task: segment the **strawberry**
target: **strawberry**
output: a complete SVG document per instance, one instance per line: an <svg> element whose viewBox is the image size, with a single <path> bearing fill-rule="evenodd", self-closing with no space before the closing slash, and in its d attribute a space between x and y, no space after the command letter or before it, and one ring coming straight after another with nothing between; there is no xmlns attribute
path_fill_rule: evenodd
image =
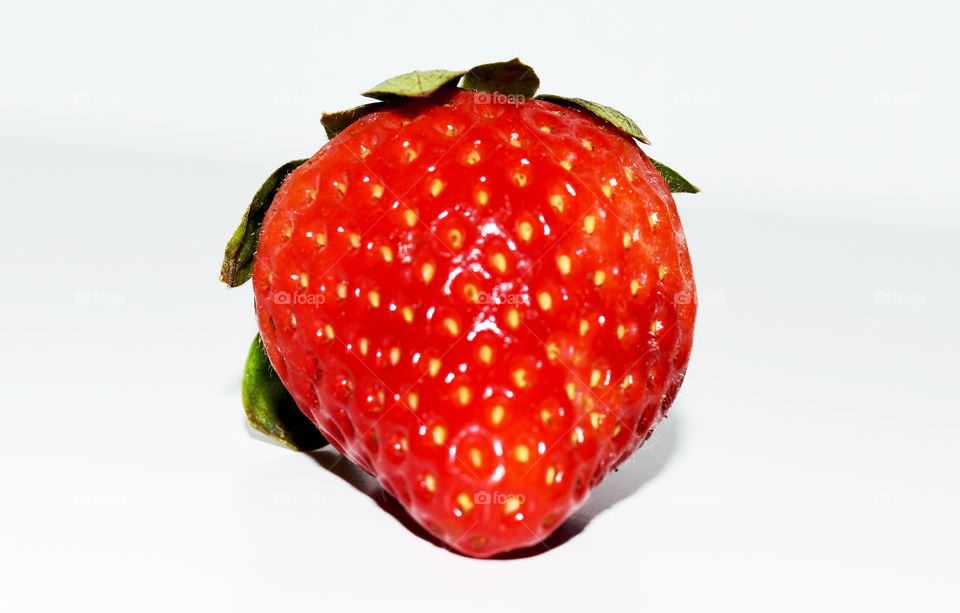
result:
<svg viewBox="0 0 960 613"><path fill-rule="evenodd" d="M540 542L562 523L606 475L645 442L676 396L690 356L695 314L695 289L688 250L670 190L696 191L672 170L650 160L634 141L646 139L632 121L613 110L584 100L532 95L540 81L516 60L457 73L438 71L403 75L367 93L382 101L324 118L334 138L307 161L288 164L265 185L228 248L223 278L234 286L252 275L259 330L270 362L299 408L339 452L376 478L422 525L455 550L480 558Z"/></svg>

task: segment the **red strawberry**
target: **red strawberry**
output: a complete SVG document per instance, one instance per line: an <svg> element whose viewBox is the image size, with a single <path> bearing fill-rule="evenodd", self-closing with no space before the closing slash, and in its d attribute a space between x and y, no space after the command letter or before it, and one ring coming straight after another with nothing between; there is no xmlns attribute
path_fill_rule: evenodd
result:
<svg viewBox="0 0 960 613"><path fill-rule="evenodd" d="M381 481L419 523L456 550L481 557L537 543L563 522L604 477L647 439L678 392L690 354L695 313L695 287L684 236L667 181L629 135L593 113L586 101L555 102L468 91L449 85L416 99L378 92L388 103L364 108L348 118L356 120L283 180L264 218L252 272L259 327L269 359L299 407L341 453Z"/></svg>

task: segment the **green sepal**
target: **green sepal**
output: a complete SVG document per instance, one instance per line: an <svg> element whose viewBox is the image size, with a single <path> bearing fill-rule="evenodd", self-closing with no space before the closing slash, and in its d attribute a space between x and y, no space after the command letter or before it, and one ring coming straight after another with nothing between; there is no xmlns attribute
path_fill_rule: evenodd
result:
<svg viewBox="0 0 960 613"><path fill-rule="evenodd" d="M319 430L301 411L273 368L265 351L260 335L258 333L252 344L245 364L242 388L242 399L248 421L252 427L283 444L297 451L309 451L328 445L327 441Z"/></svg>
<svg viewBox="0 0 960 613"><path fill-rule="evenodd" d="M485 64L471 68L465 75L461 84L462 89L483 92L493 92L530 98L534 96L540 84L540 80L534 71L532 67L521 62L517 57L509 61Z"/></svg>
<svg viewBox="0 0 960 613"><path fill-rule="evenodd" d="M331 113L323 113L321 117L321 122L326 132L327 137L331 140L343 130L356 121L366 115L386 106L384 102L376 102L358 106L347 110Z"/></svg>
<svg viewBox="0 0 960 613"><path fill-rule="evenodd" d="M669 167L651 158L648 158L665 180L667 185L672 193L697 193L701 191L678 173Z"/></svg>
<svg viewBox="0 0 960 613"><path fill-rule="evenodd" d="M650 144L649 140L645 137L637 124L631 119L616 109L580 98L567 97L545 94L535 98L564 106L582 109L611 124L625 134L645 144Z"/></svg>
<svg viewBox="0 0 960 613"><path fill-rule="evenodd" d="M464 75L465 71L429 70L425 71L414 71L391 78L375 86L361 95L383 101L390 101L399 98L420 98L429 96L444 86L454 83Z"/></svg>
<svg viewBox="0 0 960 613"><path fill-rule="evenodd" d="M288 162L272 173L255 194L239 225L231 237L226 248L220 275L220 280L231 287L240 286L250 278L252 272L254 257L264 217L281 185L288 175L307 160L303 159Z"/></svg>

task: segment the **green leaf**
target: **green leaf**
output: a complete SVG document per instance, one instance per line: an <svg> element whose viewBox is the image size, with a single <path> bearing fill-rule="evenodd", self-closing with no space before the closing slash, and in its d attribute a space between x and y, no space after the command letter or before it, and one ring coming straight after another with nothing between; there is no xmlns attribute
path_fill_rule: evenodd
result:
<svg viewBox="0 0 960 613"><path fill-rule="evenodd" d="M665 180L667 185L672 193L697 193L701 191L678 173L669 167L649 157L651 162Z"/></svg>
<svg viewBox="0 0 960 613"><path fill-rule="evenodd" d="M360 95L384 101L389 101L397 98L426 97L432 94L442 87L456 81L465 74L465 71L429 70L425 71L415 71L394 77L383 82Z"/></svg>
<svg viewBox="0 0 960 613"><path fill-rule="evenodd" d="M250 425L257 430L297 451L307 451L319 448L328 444L323 435L309 419L303 414L273 368L265 351L260 335L258 334L252 343L245 366L242 387L242 397L245 410Z"/></svg>
<svg viewBox="0 0 960 613"><path fill-rule="evenodd" d="M331 113L322 113L321 122L326 132L328 139L332 139L343 130L356 121L364 116L382 108L387 105L381 102L376 102L355 107L347 110Z"/></svg>
<svg viewBox="0 0 960 613"><path fill-rule="evenodd" d="M288 162L271 174L254 196L239 225L231 237L226 248L220 275L220 280L231 287L240 286L251 277L254 257L264 217L282 183L289 174L307 160L303 159Z"/></svg>
<svg viewBox="0 0 960 613"><path fill-rule="evenodd" d="M579 98L570 98L547 94L536 96L537 99L544 100L564 106L582 109L611 124L619 130L645 144L650 144L637 124L627 116L613 108Z"/></svg>
<svg viewBox="0 0 960 613"><path fill-rule="evenodd" d="M539 78L531 67L521 62L518 58L504 62L490 63L474 67L467 72L462 82L461 87L468 90L484 92L493 92L530 98L535 94L540 84Z"/></svg>

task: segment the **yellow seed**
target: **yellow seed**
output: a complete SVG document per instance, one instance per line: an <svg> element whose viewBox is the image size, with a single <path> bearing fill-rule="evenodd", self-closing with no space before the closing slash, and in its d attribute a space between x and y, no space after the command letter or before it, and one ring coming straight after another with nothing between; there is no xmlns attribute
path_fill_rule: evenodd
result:
<svg viewBox="0 0 960 613"><path fill-rule="evenodd" d="M651 334L655 335L659 333L663 328L663 323L659 320L655 320L651 326Z"/></svg>
<svg viewBox="0 0 960 613"><path fill-rule="evenodd" d="M421 272L424 283L429 284L434 276L436 271L436 267L431 263L428 262L423 264Z"/></svg>
<svg viewBox="0 0 960 613"><path fill-rule="evenodd" d="M371 186L371 193L374 199L378 199L382 197L384 189L381 185L375 184Z"/></svg>
<svg viewBox="0 0 960 613"><path fill-rule="evenodd" d="M515 329L519 327L520 321L520 316L518 311L514 308L510 308L506 314L506 319L507 323L510 328Z"/></svg>
<svg viewBox="0 0 960 613"><path fill-rule="evenodd" d="M414 319L414 309L410 306L404 306L401 310L404 320L408 323L412 323Z"/></svg>
<svg viewBox="0 0 960 613"><path fill-rule="evenodd" d="M628 181L631 182L633 181L633 177L634 177L633 173L630 169L625 167L624 170L625 175Z"/></svg>
<svg viewBox="0 0 960 613"><path fill-rule="evenodd" d="M553 129L552 127L545 125L544 125L540 127L540 130L545 133L551 133Z"/></svg>
<svg viewBox="0 0 960 613"><path fill-rule="evenodd" d="M436 481L433 475L427 474L424 478L424 485L427 490L432 493L436 491Z"/></svg>
<svg viewBox="0 0 960 613"><path fill-rule="evenodd" d="M608 184L601 184L601 190L605 196L609 199L612 195L612 187Z"/></svg>
<svg viewBox="0 0 960 613"><path fill-rule="evenodd" d="M306 288L308 285L308 275L305 273L300 273L299 276L299 283L302 288Z"/></svg>
<svg viewBox="0 0 960 613"><path fill-rule="evenodd" d="M590 412L590 418L591 424L594 429L598 429L600 425L602 416L596 412Z"/></svg>
<svg viewBox="0 0 960 613"><path fill-rule="evenodd" d="M436 377L439 373L442 366L441 360L436 358L431 358L428 363L428 372L431 377Z"/></svg>
<svg viewBox="0 0 960 613"><path fill-rule="evenodd" d="M469 152L466 159L467 163L471 165L475 164L479 161L481 156L476 150Z"/></svg>
<svg viewBox="0 0 960 613"><path fill-rule="evenodd" d="M629 386L633 384L634 379L632 374L628 374L621 383L621 389L627 390Z"/></svg>
<svg viewBox="0 0 960 613"><path fill-rule="evenodd" d="M560 347L555 343L548 343L546 347L547 354L548 360L552 362L556 360L560 352Z"/></svg>
<svg viewBox="0 0 960 613"><path fill-rule="evenodd" d="M339 196L343 196L346 191L346 185L342 183L336 182L335 181L333 185L335 190Z"/></svg>
<svg viewBox="0 0 960 613"><path fill-rule="evenodd" d="M560 255L557 259L557 264L560 271L564 276L570 273L572 268L572 262L570 257L564 254L565 255Z"/></svg>
<svg viewBox="0 0 960 613"><path fill-rule="evenodd" d="M464 296L468 301L473 302L477 302L479 298L479 291L475 285L471 284L464 285L463 292Z"/></svg>
<svg viewBox="0 0 960 613"><path fill-rule="evenodd" d="M331 340L335 338L335 332L333 326L330 324L326 324L324 327L324 333L327 339Z"/></svg>
<svg viewBox="0 0 960 613"><path fill-rule="evenodd" d="M459 324L456 320L451 317L448 317L443 320L443 325L446 331L452 336L457 336L459 333Z"/></svg>
<svg viewBox="0 0 960 613"><path fill-rule="evenodd" d="M368 297L370 304L373 308L378 308L380 305L380 294L376 291L369 291Z"/></svg>
<svg viewBox="0 0 960 613"><path fill-rule="evenodd" d="M542 409L540 414L542 422L546 425L549 425L552 421L552 415L550 411L546 409Z"/></svg>
<svg viewBox="0 0 960 613"><path fill-rule="evenodd" d="M531 240L533 233L533 228L532 224L526 221L522 221L518 226L520 238L525 242L529 242Z"/></svg>
<svg viewBox="0 0 960 613"><path fill-rule="evenodd" d="M482 189L477 191L476 196L477 203L481 206L485 206L489 201L489 195L487 191Z"/></svg>
<svg viewBox="0 0 960 613"><path fill-rule="evenodd" d="M444 187L444 183L439 179L433 179L430 185L430 192L431 196L435 197L439 195L443 191Z"/></svg>
<svg viewBox="0 0 960 613"><path fill-rule="evenodd" d="M346 299L348 290L346 283L339 283L336 287L336 294L339 299Z"/></svg>
<svg viewBox="0 0 960 613"><path fill-rule="evenodd" d="M595 231L596 227L596 219L594 215L589 215L584 218L584 223L583 228L586 233L591 234Z"/></svg>
<svg viewBox="0 0 960 613"><path fill-rule="evenodd" d="M462 405L466 405L470 402L472 395L470 388L466 386L460 386L457 391L457 396L458 402Z"/></svg>
<svg viewBox="0 0 960 613"><path fill-rule="evenodd" d="M361 150L360 157L361 159L365 159L370 153L370 149L366 148L365 146L361 145Z"/></svg>
<svg viewBox="0 0 960 613"><path fill-rule="evenodd" d="M582 142L582 146L586 149L590 151L592 151L594 148L592 144L589 140L583 140Z"/></svg>
<svg viewBox="0 0 960 613"><path fill-rule="evenodd" d="M293 231L292 227L287 227L282 231L282 235L286 238L290 238L292 235Z"/></svg>
<svg viewBox="0 0 960 613"><path fill-rule="evenodd" d="M358 345L361 355L365 356L368 354L369 346L369 342L367 338L363 337L358 340Z"/></svg>
<svg viewBox="0 0 960 613"><path fill-rule="evenodd" d="M417 393L413 392L408 394L407 401L408 406L413 410L417 410L419 403L419 398Z"/></svg>
<svg viewBox="0 0 960 613"><path fill-rule="evenodd" d="M658 276L660 280L664 279L666 272L666 268L662 265L658 265Z"/></svg>
<svg viewBox="0 0 960 613"><path fill-rule="evenodd" d="M316 190L311 189L307 189L306 191L306 195L311 201L315 199L317 194Z"/></svg>
<svg viewBox="0 0 960 613"><path fill-rule="evenodd" d="M448 240L450 244L454 249L458 249L462 245L463 241L463 236L462 232L458 229L451 229L448 233Z"/></svg>
<svg viewBox="0 0 960 613"><path fill-rule="evenodd" d="M632 240L631 236L629 232L624 232L623 235L623 247L629 250L632 244Z"/></svg>
<svg viewBox="0 0 960 613"><path fill-rule="evenodd" d="M538 295L538 303L541 309L545 311L549 310L552 306L552 298L550 294L544 291Z"/></svg>
<svg viewBox="0 0 960 613"><path fill-rule="evenodd" d="M352 248L359 248L360 244L360 235L352 232L349 236L350 243Z"/></svg>
<svg viewBox="0 0 960 613"><path fill-rule="evenodd" d="M579 326L579 331L581 336L585 336L589 330L589 323L586 319L581 319Z"/></svg>
<svg viewBox="0 0 960 613"><path fill-rule="evenodd" d="M405 158L407 162L411 162L416 159L417 155L415 151L411 149L407 149L405 152Z"/></svg>
<svg viewBox="0 0 960 613"><path fill-rule="evenodd" d="M478 449L474 448L469 451L469 455L471 462L473 466L478 468L482 465L483 461L483 457L482 452Z"/></svg>
<svg viewBox="0 0 960 613"><path fill-rule="evenodd" d="M635 279L631 281L630 286L630 290L632 295L635 296L637 295L640 289L640 282Z"/></svg>
<svg viewBox="0 0 960 613"><path fill-rule="evenodd" d="M519 173L515 173L513 177L518 186L523 187L527 184L527 178L526 174L518 172Z"/></svg>
<svg viewBox="0 0 960 613"><path fill-rule="evenodd" d="M513 376L514 381L518 388L525 388L529 383L527 374L527 370L521 368L514 371Z"/></svg>
<svg viewBox="0 0 960 613"><path fill-rule="evenodd" d="M563 212L564 208L564 201L563 196L558 194L553 194L549 200L550 206L559 212Z"/></svg>
<svg viewBox="0 0 960 613"><path fill-rule="evenodd" d="M492 263L495 269L502 274L506 272L507 268L507 261L506 256L502 253L497 252L492 257Z"/></svg>
<svg viewBox="0 0 960 613"><path fill-rule="evenodd" d="M492 409L491 414L491 420L494 425L497 425L502 422L505 414L505 410L502 405L497 405Z"/></svg>
<svg viewBox="0 0 960 613"><path fill-rule="evenodd" d="M473 503L471 497L465 493L460 493L457 498L457 503L462 512L467 513L471 511L473 507Z"/></svg>
<svg viewBox="0 0 960 613"><path fill-rule="evenodd" d="M596 286L602 286L605 281L606 276L604 270L597 270L594 275L594 282Z"/></svg>
<svg viewBox="0 0 960 613"><path fill-rule="evenodd" d="M622 429L620 424L618 423L615 427L611 436L615 438L620 433Z"/></svg>
<svg viewBox="0 0 960 613"><path fill-rule="evenodd" d="M658 216L656 212L652 213L648 216L649 226L650 224L651 229L655 228L658 222Z"/></svg>
<svg viewBox="0 0 960 613"><path fill-rule="evenodd" d="M479 350L479 358L481 362L488 365L492 363L493 355L493 349L488 345L482 345Z"/></svg>
<svg viewBox="0 0 960 613"><path fill-rule="evenodd" d="M404 213L404 220L407 226L412 227L416 225L417 218L415 213L411 210L407 209Z"/></svg>
<svg viewBox="0 0 960 613"><path fill-rule="evenodd" d="M380 247L381 256L385 262L390 263L393 261L393 254L392 249L388 246L385 245Z"/></svg>
<svg viewBox="0 0 960 613"><path fill-rule="evenodd" d="M516 447L514 451L515 458L522 463L526 463L529 459L530 455L529 448L521 444Z"/></svg>
<svg viewBox="0 0 960 613"><path fill-rule="evenodd" d="M574 382L567 382L565 386L565 390L567 395L570 400L574 399L576 395L576 388Z"/></svg>
<svg viewBox="0 0 960 613"><path fill-rule="evenodd" d="M568 161L564 160L565 161L561 161L561 165L564 169L569 170L572 168L572 163Z"/></svg>
<svg viewBox="0 0 960 613"><path fill-rule="evenodd" d="M590 385L592 387L597 387L602 379L602 375L601 370L595 369L591 372Z"/></svg>
<svg viewBox="0 0 960 613"><path fill-rule="evenodd" d="M556 469L552 466L547 468L546 475L546 483L549 485L554 483L556 476Z"/></svg>
<svg viewBox="0 0 960 613"><path fill-rule="evenodd" d="M432 436L433 442L437 445L441 445L445 442L447 433L445 427L438 425L433 428L432 432Z"/></svg>
<svg viewBox="0 0 960 613"><path fill-rule="evenodd" d="M518 497L514 496L509 496L504 505L503 510L506 515L511 515L515 513L519 510L520 506L520 502Z"/></svg>
<svg viewBox="0 0 960 613"><path fill-rule="evenodd" d="M620 324L617 329L617 333L618 339L623 339L626 333L626 329L624 325Z"/></svg>
<svg viewBox="0 0 960 613"><path fill-rule="evenodd" d="M521 146L521 142L517 139L517 135L512 135L510 140L509 143L510 145L515 147L519 147Z"/></svg>
<svg viewBox="0 0 960 613"><path fill-rule="evenodd" d="M326 237L325 233L318 233L316 236L316 242L318 246L323 247L326 245Z"/></svg>
<svg viewBox="0 0 960 613"><path fill-rule="evenodd" d="M399 363L401 356L401 351L398 346L393 348L391 348L389 357L391 365L396 365Z"/></svg>

